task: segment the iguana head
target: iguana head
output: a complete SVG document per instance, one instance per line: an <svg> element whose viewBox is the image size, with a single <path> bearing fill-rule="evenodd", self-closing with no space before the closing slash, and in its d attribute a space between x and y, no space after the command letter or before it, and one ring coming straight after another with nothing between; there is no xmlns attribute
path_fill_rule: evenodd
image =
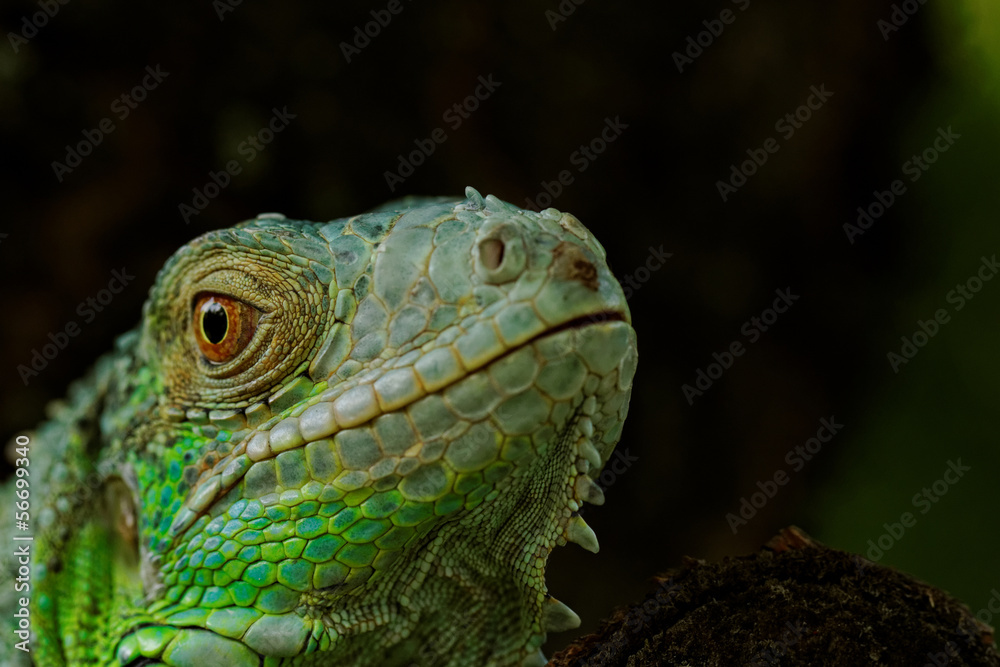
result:
<svg viewBox="0 0 1000 667"><path fill-rule="evenodd" d="M133 427L107 452L136 507L136 573L143 581L142 613L121 622L115 654L120 664L225 664L522 665L537 660L546 631L577 624L575 613L547 595L543 572L550 550L570 540L596 552L596 538L577 513L583 501L602 502L594 479L619 438L636 363L635 338L623 292L605 262L604 249L575 217L553 210L526 212L468 188L466 201L436 201L316 224L267 215L193 240L165 264L150 295L136 348L131 397L114 406L113 420Z"/></svg>

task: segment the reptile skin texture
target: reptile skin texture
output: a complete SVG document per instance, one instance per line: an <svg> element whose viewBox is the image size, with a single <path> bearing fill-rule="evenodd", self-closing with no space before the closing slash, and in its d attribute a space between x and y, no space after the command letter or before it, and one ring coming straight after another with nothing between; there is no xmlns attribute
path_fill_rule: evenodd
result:
<svg viewBox="0 0 1000 667"><path fill-rule="evenodd" d="M468 187L465 200L438 198L403 200L360 215L316 224L269 213L227 229L206 233L178 250L160 271L137 326L49 411L51 419L26 436L32 529L26 593L5 580L0 600L5 625L0 643L3 664L254 667L286 665L458 666L538 666L546 633L576 627L580 618L546 591L545 568L552 548L573 542L596 553L598 540L579 514L583 503L604 502L595 479L620 438L637 361L636 340L623 291L606 264L604 248L574 216L554 210L524 211ZM5 511L0 527L6 550L19 533ZM30 626L30 653L14 647L24 623ZM18 597L29 598L30 620L15 618ZM17 502L13 481L0 490L6 508ZM18 577L18 561L6 558L5 577Z"/></svg>

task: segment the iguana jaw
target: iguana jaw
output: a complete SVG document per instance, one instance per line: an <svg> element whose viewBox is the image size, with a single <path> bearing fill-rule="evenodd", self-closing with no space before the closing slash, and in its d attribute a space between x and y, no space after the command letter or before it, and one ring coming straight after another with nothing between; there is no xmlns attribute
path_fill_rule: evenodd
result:
<svg viewBox="0 0 1000 667"><path fill-rule="evenodd" d="M606 265L603 247L568 213L522 211L470 190L467 202L311 223L268 215L185 245L163 269L145 307L142 329L99 372L76 411L43 436L53 462L70 470L46 490L50 510L96 490L89 473L96 450L81 442L80 415L100 425L98 469L113 512L87 500L64 526L73 541L39 542L39 601L32 617L51 649L40 663L103 664L228 665L407 664L539 666L545 633L578 625L578 617L548 595L544 573L551 550L570 541L596 552L597 540L578 513L583 503L603 500L594 478L621 434L637 356L624 294ZM203 292L243 300L270 318L230 367L215 368L198 352L206 330L196 307ZM100 561L117 540L141 563ZM93 531L106 513L123 540Z"/></svg>
<svg viewBox="0 0 1000 667"><path fill-rule="evenodd" d="M440 393L459 382L544 338L553 337L566 330L583 328L609 322L619 322L627 327L631 325L628 310L594 309L590 312L548 327L538 320L541 330L509 347L497 336L490 320L478 323L451 345L436 348L422 355L411 364L393 368L390 362L373 372L362 373L311 399L309 406L296 417L289 416L279 421L268 431L259 431L248 438L200 478L171 526L171 533L177 538L215 503L240 482L254 464L318 440L332 438L340 431L362 425L382 415L402 410L427 395ZM484 338L493 345L482 351ZM483 336L484 330L493 336Z"/></svg>
<svg viewBox="0 0 1000 667"><path fill-rule="evenodd" d="M411 502L412 483L421 470L445 464L439 459L402 474L397 488L406 500L402 509L393 512L393 530L414 531L397 559L375 565L377 577L363 564L350 566L361 576L318 583L279 609L271 610L240 639L251 650L267 656L290 656L317 649L310 637L335 637L336 660L357 665L355 650L375 646L389 653L399 641L400 626L414 633L435 627L434 619L474 608L486 610L473 629L460 633L413 634L416 642L425 643L436 637L443 647L473 634L490 650L522 656L514 664L545 664L538 651L548 632L575 627L580 619L547 591L544 574L550 551L570 541L596 553L598 541L578 512L583 502L601 504L603 497L593 479L618 439L635 368L635 333L620 316L592 322L588 316L552 327L436 392L392 412L410 415L417 404L444 403L450 397L474 395L477 382L492 381L502 368L509 372L530 357L540 367L507 395L521 400L524 412L506 401L487 413L484 404L475 405L478 422L458 438L444 437L453 447L477 429L486 429L491 443L497 437L491 460L508 468L507 476L483 474L493 490L471 505L469 498L449 517L435 516L438 503L428 497ZM184 537L175 554L202 545L207 524L227 525L253 505L266 508L326 501L326 492L336 492L360 512L369 510L348 499L372 488L359 485L343 496L339 477L324 479L310 468L313 479L295 490L296 500L278 488L252 499L252 474L237 478L228 494L213 505ZM182 624L193 640L226 642L190 624L189 604L176 603L177 567L168 569L164 592L151 607L168 626ZM333 440L320 439L249 465L280 470L281 460L318 446L334 451ZM585 377L554 385L542 371L563 366L562 359L586 366ZM438 596L442 590L464 590L459 602L442 609ZM371 624L372 609L393 610L384 623ZM457 475L436 498L442 501L459 489ZM547 411L536 413L540 392L553 398ZM381 416L350 430L355 433L374 429ZM282 641L269 643L270 627L281 627ZM415 513L417 505L431 506L428 514ZM385 655L380 655L369 664L384 664ZM408 451L405 458L415 463L418 455ZM449 664L478 664L457 658ZM510 606L521 610L511 622ZM522 425L511 430L512 420Z"/></svg>

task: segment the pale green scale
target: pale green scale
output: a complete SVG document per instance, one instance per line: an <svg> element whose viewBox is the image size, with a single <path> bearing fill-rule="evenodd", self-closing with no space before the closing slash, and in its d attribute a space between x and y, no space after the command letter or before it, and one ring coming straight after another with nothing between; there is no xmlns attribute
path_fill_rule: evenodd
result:
<svg viewBox="0 0 1000 667"><path fill-rule="evenodd" d="M346 470L367 470L378 462L383 455L371 429L367 427L341 431L334 437L334 443L339 453L341 464Z"/></svg>
<svg viewBox="0 0 1000 667"><path fill-rule="evenodd" d="M386 306L389 311L399 312L409 297L410 292L420 278L427 274L426 259L430 253L434 236L434 230L424 227L413 227L397 231L398 238L394 236L394 243L385 247L373 274L373 292Z"/></svg>

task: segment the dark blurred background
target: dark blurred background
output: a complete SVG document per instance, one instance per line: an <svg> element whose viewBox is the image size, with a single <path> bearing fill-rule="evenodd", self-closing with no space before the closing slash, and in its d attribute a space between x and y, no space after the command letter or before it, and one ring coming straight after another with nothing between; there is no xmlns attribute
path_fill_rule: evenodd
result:
<svg viewBox="0 0 1000 667"><path fill-rule="evenodd" d="M613 271L636 286L630 301L641 350L630 415L619 447L634 459L622 473L605 477L607 504L585 511L603 546L598 556L571 545L552 554L549 589L581 614L583 628L551 638L549 651L590 629L614 607L640 596L650 577L690 556L712 560L754 551L780 528L793 523L832 546L876 557L954 593L981 614L1000 587L996 339L1000 281L968 284L1000 248L995 200L1000 142L1000 9L981 1L773 3L752 0L668 3L565 1L485 3L138 2L5 2L0 10L0 197L0 272L4 301L0 346L0 436L6 441L44 419L45 407L136 321L155 272L177 247L202 233L269 210L316 221L355 214L403 194L461 194L467 184L519 205L553 192L552 206L575 213L605 245ZM80 328L55 358L26 382L19 368L72 321ZM682 391L734 342L746 349L699 397ZM385 176L440 127L447 139L400 183ZM893 180L906 189L865 229L844 228L890 191ZM808 462L794 451L817 434L822 419L844 425ZM768 157L724 201L719 188L746 159ZM209 201L195 197L230 160L242 170ZM259 150L246 140L287 107L288 123ZM91 305L117 271L136 276L108 304ZM894 368L887 357L922 328L936 335L916 338L915 356ZM775 322L766 318L779 289L799 297ZM601 154L580 154L611 123ZM648 258L659 250L673 254L657 271ZM750 318L773 322L764 332ZM928 326L941 309L948 320Z"/></svg>

